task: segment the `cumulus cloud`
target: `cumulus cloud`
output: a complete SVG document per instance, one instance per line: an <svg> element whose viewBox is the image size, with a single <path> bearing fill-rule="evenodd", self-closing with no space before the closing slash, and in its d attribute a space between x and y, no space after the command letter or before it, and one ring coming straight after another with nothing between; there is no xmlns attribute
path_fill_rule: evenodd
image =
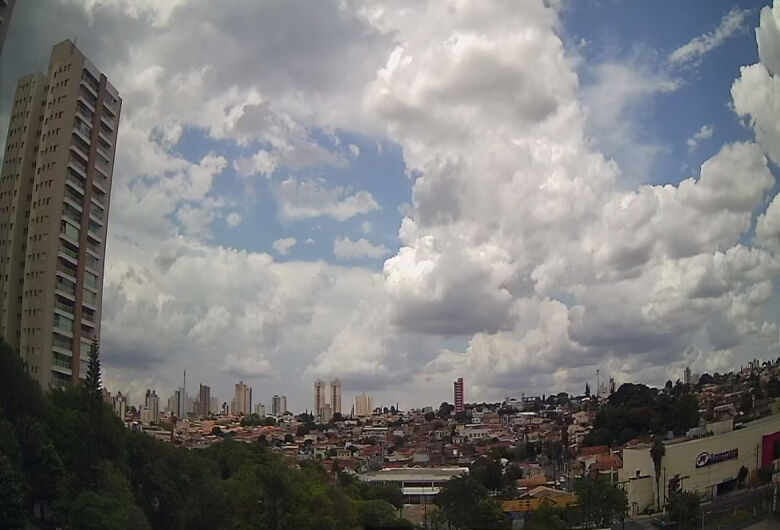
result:
<svg viewBox="0 0 780 530"><path fill-rule="evenodd" d="M242 220L241 215L235 212L230 212L225 218L226 223L230 228L234 228L241 224Z"/></svg>
<svg viewBox="0 0 780 530"><path fill-rule="evenodd" d="M291 249L295 246L297 242L295 238L291 237L279 239L273 242L272 246L279 254L283 256L288 254Z"/></svg>
<svg viewBox="0 0 780 530"><path fill-rule="evenodd" d="M356 216L381 209L371 193L362 190L354 193L343 187L328 187L325 181L318 179L307 179L301 180L291 177L275 185L274 191L278 205L280 217L285 220L293 220L308 219L325 216L333 218L339 221L344 221Z"/></svg>
<svg viewBox="0 0 780 530"><path fill-rule="evenodd" d="M678 65L682 65L696 62L702 60L703 56L720 46L729 38L735 35L739 32L745 30L750 11L741 9L735 7L724 16L718 27L712 31L696 37L684 45L678 48L671 53L669 57L670 64Z"/></svg>
<svg viewBox="0 0 780 530"><path fill-rule="evenodd" d="M353 241L347 236L341 238L337 238L334 242L334 246L333 250L334 254L338 259L345 260L365 258L377 259L386 255L390 252L388 248L383 245L375 245L363 238Z"/></svg>
<svg viewBox="0 0 780 530"><path fill-rule="evenodd" d="M687 144L690 150L694 150L698 147L699 143L703 140L711 139L714 131L713 126L709 125L702 125L702 127L691 137L687 140Z"/></svg>

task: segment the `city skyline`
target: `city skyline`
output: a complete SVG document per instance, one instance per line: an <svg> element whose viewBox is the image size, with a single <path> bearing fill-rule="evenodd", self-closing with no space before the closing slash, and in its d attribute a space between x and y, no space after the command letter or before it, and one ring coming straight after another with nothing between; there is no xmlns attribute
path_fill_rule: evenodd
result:
<svg viewBox="0 0 780 530"><path fill-rule="evenodd" d="M342 396L345 404L366 391L379 403L432 403L448 399L454 379L467 374L469 401L496 401L506 394L539 393L550 387L578 393L597 368L616 379L660 385L687 365L697 373L729 370L754 357L773 358L778 348L777 236L776 138L767 132L777 120L755 95L771 87L776 18L769 2L658 3L655 9L624 3L547 4L535 1L486 7L487 26L472 27L469 16L449 18L445 2L375 14L320 3L302 25L291 5L268 18L265 6L236 2L214 19L197 5L141 6L41 2L16 4L0 64L0 140L7 140L16 79L46 63L54 42L78 35L78 48L105 72L124 97L105 271L101 342L106 384L136 397L153 387L163 396L176 389L185 366L195 381L208 379L214 395L230 397L236 379L260 388L283 389L292 406L311 402L311 380L338 377L353 394ZM190 54L198 23L213 30L212 47L195 57ZM275 20L269 31L248 31L231 20ZM520 43L507 28L526 28L536 39ZM480 55L475 42L483 42L493 62L463 59ZM491 79L497 93L462 81ZM665 25L659 13L673 13L676 26ZM441 92L432 93L432 75L439 75ZM408 16L418 22L420 33L409 32ZM293 38L300 46L276 46ZM638 45L648 53L627 53Z"/></svg>

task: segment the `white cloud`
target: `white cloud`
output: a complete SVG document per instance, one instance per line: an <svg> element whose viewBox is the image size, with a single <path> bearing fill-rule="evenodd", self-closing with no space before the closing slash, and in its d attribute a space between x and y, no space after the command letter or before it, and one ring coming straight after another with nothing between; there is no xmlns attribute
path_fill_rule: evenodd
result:
<svg viewBox="0 0 780 530"><path fill-rule="evenodd" d="M703 56L720 46L729 38L741 31L745 29L750 12L751 11L734 8L725 15L716 29L712 31L696 37L684 45L673 51L669 58L670 63L677 65L683 65L689 63L700 61Z"/></svg>
<svg viewBox="0 0 780 530"><path fill-rule="evenodd" d="M121 91L124 101L109 234L102 335L107 383L140 395L147 386L171 390L185 367L190 377L228 393L236 379L262 378L266 398L283 387L296 411L310 406L310 382L315 374L342 375L353 389L388 390L415 405L450 392L453 375L467 375L470 399L494 399L508 392L582 389L584 379L598 367L620 378L662 383L686 362L697 370L729 368L744 359L777 353L777 322L772 283L778 275L778 202L764 154L780 160L777 22L780 8L762 10L758 39L761 63L745 67L732 90L735 110L755 132L756 141L724 146L701 167L700 175L675 185L629 186L624 171L643 181L664 146L635 128L634 109L680 85L661 68L643 67L643 60L611 61L593 67L594 86L582 88L571 51L563 49L559 3L536 0L517 2L452 1L338 2L228 3L216 12L210 3L155 4L93 0L87 4L33 2L14 15L19 37L5 45L21 53L4 56L3 94L13 94L12 80L26 71L31 57L49 52L41 32L55 24L66 34L80 33L79 43ZM282 222L325 217L343 221L381 209L374 195L308 176L322 166L342 168L357 154L338 145L336 130L376 139L377 152L400 146L414 188L398 233L401 245L379 274L362 267L336 267L322 261L277 263L267 254L227 248L207 237L215 220L230 222L237 200L215 185L228 163L217 151L193 162L183 159L177 145L187 130L200 132L216 145L230 144L241 154L231 162L243 175L265 174ZM689 44L672 65L693 64L730 32L727 25ZM377 255L374 244L348 240L349 253L361 246ZM678 175L652 175L653 181L676 182ZM278 169L305 173L280 179Z"/></svg>
<svg viewBox="0 0 780 530"><path fill-rule="evenodd" d="M279 239L273 242L272 246L279 254L283 256L289 253L290 250L295 246L297 242L295 238L291 237Z"/></svg>
<svg viewBox="0 0 780 530"><path fill-rule="evenodd" d="M356 216L381 209L371 193L364 191L358 191L354 193L343 187L335 187L329 188L323 180L317 179L299 180L291 177L274 185L274 192L278 205L280 217L285 220L294 220L307 219L325 216L331 217L339 221L344 221Z"/></svg>
<svg viewBox="0 0 780 530"><path fill-rule="evenodd" d="M359 157L360 153L360 147L354 144L349 144L349 149L353 157Z"/></svg>
<svg viewBox="0 0 780 530"><path fill-rule="evenodd" d="M347 260L365 258L377 259L387 255L391 251L383 245L375 245L363 238L353 241L347 236L341 238L337 238L334 242L334 254L338 259Z"/></svg>
<svg viewBox="0 0 780 530"><path fill-rule="evenodd" d="M687 140L687 144L690 150L695 150L701 141L712 138L714 130L713 126L709 125L702 125L702 127L691 137Z"/></svg>
<svg viewBox="0 0 780 530"><path fill-rule="evenodd" d="M234 228L241 224L242 220L241 215L235 212L230 212L225 218L226 223L230 228Z"/></svg>

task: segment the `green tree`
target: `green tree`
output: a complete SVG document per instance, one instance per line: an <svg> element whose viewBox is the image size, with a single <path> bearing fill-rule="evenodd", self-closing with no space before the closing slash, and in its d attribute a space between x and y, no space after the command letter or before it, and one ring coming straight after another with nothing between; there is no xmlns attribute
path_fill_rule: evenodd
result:
<svg viewBox="0 0 780 530"><path fill-rule="evenodd" d="M25 527L25 520L26 504L23 477L12 461L5 454L0 453L0 500L0 528L13 529L20 529Z"/></svg>
<svg viewBox="0 0 780 530"><path fill-rule="evenodd" d="M697 527L695 523L700 515L700 498L695 492L684 491L672 493L668 503L669 520L678 522L681 529L689 529Z"/></svg>
<svg viewBox="0 0 780 530"><path fill-rule="evenodd" d="M586 478L578 481L575 487L578 498L579 513L582 521L587 527L610 527L616 519L621 519L626 515L628 504L625 491L601 479L594 480Z"/></svg>
<svg viewBox="0 0 780 530"><path fill-rule="evenodd" d="M99 343L96 337L92 342L89 353L87 371L84 384L88 394L95 400L98 401L102 400L101 372L99 354Z"/></svg>
<svg viewBox="0 0 780 530"><path fill-rule="evenodd" d="M652 459L655 473L656 491L656 505L657 511L660 511L660 482L662 462L666 452L665 447L662 441L659 437L656 437L650 450L650 455Z"/></svg>
<svg viewBox="0 0 780 530"><path fill-rule="evenodd" d="M469 476L454 477L446 483L433 502L440 508L436 515L439 521L449 524L453 528L457 529L480 528L503 528L505 520L500 507L497 501L488 497L488 489Z"/></svg>

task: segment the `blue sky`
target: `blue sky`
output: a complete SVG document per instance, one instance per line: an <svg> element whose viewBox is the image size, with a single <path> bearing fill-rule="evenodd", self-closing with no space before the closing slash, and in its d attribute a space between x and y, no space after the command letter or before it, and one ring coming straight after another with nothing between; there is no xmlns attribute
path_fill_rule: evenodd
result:
<svg viewBox="0 0 780 530"><path fill-rule="evenodd" d="M206 0L164 2L49 0L17 6L0 65L0 134L4 135L15 78L45 66L51 44L78 35L78 46L116 85L123 98L107 252L102 336L107 385L140 396L147 387L170 393L183 369L227 398L236 379L249 381L263 401L286 391L296 411L310 406L312 382L318 377L343 379L347 403L356 392L371 391L377 403L436 404L450 397L452 380L465 375L468 399L498 399L510 394L579 390L600 371L617 379L662 384L690 365L697 372L732 369L748 359L778 355L780 215L776 177L780 135L772 102L780 45L774 37L780 13L766 2L507 1L349 1L229 2L217 13ZM756 29L761 26L765 35L759 56Z"/></svg>

